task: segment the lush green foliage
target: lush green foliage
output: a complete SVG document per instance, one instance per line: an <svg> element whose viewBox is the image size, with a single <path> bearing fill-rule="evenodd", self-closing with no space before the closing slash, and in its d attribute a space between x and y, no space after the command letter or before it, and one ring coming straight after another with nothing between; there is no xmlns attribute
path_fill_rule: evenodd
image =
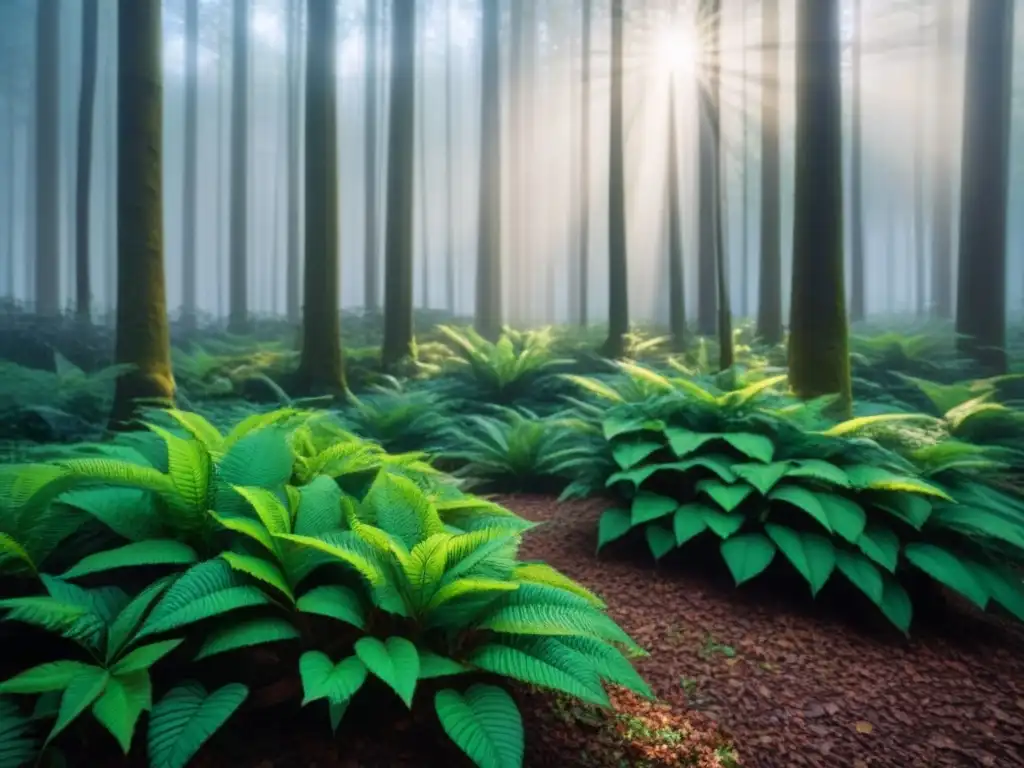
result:
<svg viewBox="0 0 1024 768"><path fill-rule="evenodd" d="M605 481L628 505L606 511L600 521L599 548L639 528L655 559L694 541L714 541L738 585L762 573L779 554L802 575L816 595L837 571L868 597L901 631L909 631L913 606L903 578L914 568L957 592L981 608L997 603L1024 621L1024 591L1019 577L1007 564L1024 562L1024 503L965 472L977 458L957 460L956 450L949 450L940 464L939 441L915 447L909 458L857 434L872 427L917 421L923 417L900 415L862 417L818 432L804 430L778 412L757 404L758 385L725 394L707 391L690 382L653 399L617 404L602 416L602 430L618 468Z"/></svg>
<svg viewBox="0 0 1024 768"><path fill-rule="evenodd" d="M0 753L25 756L47 746L73 722L90 714L128 753L142 712L148 712L148 760L153 768L182 767L249 696L249 684L233 681L211 691L192 679L211 656L242 676L248 651L272 643L299 677L303 705L318 702L336 730L352 698L390 691L409 708L430 697L443 730L479 765L519 765L525 737L515 703L503 689L476 679L482 672L548 687L592 703L608 704L602 681L651 695L627 658L641 650L607 615L599 598L547 565L517 559L521 533L531 525L496 504L463 493L417 454L389 455L379 445L356 438L324 414L283 409L246 418L225 434L195 413L172 410L154 413L146 432L109 445L83 446L49 463L2 467L0 474L0 544L6 573L38 587L0 601L5 621L40 628L70 640L65 656L30 667L0 685ZM162 666L160 680L176 681L156 698L151 669ZM53 721L41 745L32 739L40 718ZM35 697L34 714L21 708L20 699Z"/></svg>

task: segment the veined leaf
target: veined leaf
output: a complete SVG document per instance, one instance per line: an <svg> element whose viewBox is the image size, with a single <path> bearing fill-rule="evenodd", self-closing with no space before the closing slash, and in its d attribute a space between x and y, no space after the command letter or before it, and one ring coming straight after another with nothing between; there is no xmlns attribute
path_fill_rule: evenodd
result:
<svg viewBox="0 0 1024 768"><path fill-rule="evenodd" d="M102 694L92 705L92 711L98 722L116 739L124 754L127 755L130 749L138 719L142 712L150 709L152 705L151 681L148 671L142 670L136 672L122 675L112 675L108 680Z"/></svg>
<svg viewBox="0 0 1024 768"><path fill-rule="evenodd" d="M40 694L64 690L76 676L84 674L89 670L100 668L77 661L65 660L61 661L43 663L20 673L9 679L0 683L0 694Z"/></svg>
<svg viewBox="0 0 1024 768"><path fill-rule="evenodd" d="M798 532L784 526L768 523L765 528L767 534L799 573L803 576L810 586L812 595L816 595L828 580L836 565L836 554L832 543L825 537L815 534Z"/></svg>
<svg viewBox="0 0 1024 768"><path fill-rule="evenodd" d="M630 511L612 508L604 511L600 517L598 531L598 551L607 544L624 536L633 526Z"/></svg>
<svg viewBox="0 0 1024 768"><path fill-rule="evenodd" d="M184 641L181 639L172 639L141 646L128 653L110 667L111 673L117 676L122 676L142 671L147 671L158 661L179 646Z"/></svg>
<svg viewBox="0 0 1024 768"><path fill-rule="evenodd" d="M915 542L906 545L903 550L904 558L939 582L958 592L983 610L988 603L989 595L985 589L974 577L970 568L963 563L954 555L943 549L927 543Z"/></svg>
<svg viewBox="0 0 1024 768"><path fill-rule="evenodd" d="M769 500L787 503L800 509L816 520L829 532L833 532L826 513L816 493L800 486L786 485L774 489L768 496Z"/></svg>
<svg viewBox="0 0 1024 768"><path fill-rule="evenodd" d="M845 488L849 488L851 484L849 479L843 470L830 462L818 459L801 459L791 463L790 467L786 473L786 477L806 478Z"/></svg>
<svg viewBox="0 0 1024 768"><path fill-rule="evenodd" d="M856 502L844 496L832 493L817 492L816 497L833 531L848 542L856 543L863 533L867 519L864 509Z"/></svg>
<svg viewBox="0 0 1024 768"><path fill-rule="evenodd" d="M887 528L874 524L867 526L856 542L859 549L872 560L893 574L897 565L899 550L899 538L894 532Z"/></svg>
<svg viewBox="0 0 1024 768"><path fill-rule="evenodd" d="M697 489L708 496L725 512L731 512L737 507L754 491L753 487L744 483L732 484L725 484L718 480L707 479L697 482Z"/></svg>
<svg viewBox="0 0 1024 768"><path fill-rule="evenodd" d="M399 636L391 636L383 642L374 637L363 637L356 641L354 648L356 654L369 671L389 686L410 709L413 696L419 676L419 656L416 646L408 640Z"/></svg>
<svg viewBox="0 0 1024 768"><path fill-rule="evenodd" d="M47 737L44 746L50 742L98 699L105 689L110 678L110 674L107 670L91 666L72 677L62 694L56 720Z"/></svg>
<svg viewBox="0 0 1024 768"><path fill-rule="evenodd" d="M294 602L294 594L284 574L276 564L257 556L227 551L220 555L234 570L249 576L273 587L279 592L288 598L289 602Z"/></svg>
<svg viewBox="0 0 1024 768"><path fill-rule="evenodd" d="M714 510L702 504L686 504L679 507L673 517L673 532L677 546L681 546L691 539L708 529L708 514L714 514Z"/></svg>
<svg viewBox="0 0 1024 768"><path fill-rule="evenodd" d="M313 701L325 698L332 702L338 703L350 699L362 686L366 679L367 669L363 662L356 656L349 656L337 664L333 663L327 655L318 651L309 651L300 656L299 669L304 691L303 706Z"/></svg>
<svg viewBox="0 0 1024 768"><path fill-rule="evenodd" d="M149 721L148 739L150 768L184 768L201 747L231 716L241 705L248 695L248 687L235 683L228 684L210 693L200 684L195 682L187 682L177 686L167 693L153 708Z"/></svg>
<svg viewBox="0 0 1024 768"><path fill-rule="evenodd" d="M619 442L612 446L613 457L621 469L627 470L632 468L663 447L661 443L649 440L639 440L628 442Z"/></svg>
<svg viewBox="0 0 1024 768"><path fill-rule="evenodd" d="M365 628L365 613L361 602L357 594L352 590L346 587L338 585L321 585L310 590L298 598L296 605L299 611L320 615L336 619L361 629Z"/></svg>
<svg viewBox="0 0 1024 768"><path fill-rule="evenodd" d="M779 480L786 474L790 467L790 463L786 461L765 464L759 463L753 463L733 464L732 469L736 476L743 479L762 494L766 496Z"/></svg>
<svg viewBox="0 0 1024 768"><path fill-rule="evenodd" d="M299 638L300 634L290 622L280 617L260 617L236 624L231 624L221 628L208 635L195 658L198 660L229 651L275 642Z"/></svg>
<svg viewBox="0 0 1024 768"><path fill-rule="evenodd" d="M645 536L650 550L656 561L660 559L671 551L677 547L675 536L672 530L660 525L652 524L645 528Z"/></svg>
<svg viewBox="0 0 1024 768"><path fill-rule="evenodd" d="M193 564L197 559L196 552L190 547L175 540L152 539L144 541L130 543L124 546L86 556L75 565L61 575L62 579L76 578L87 575L119 568L140 566Z"/></svg>
<svg viewBox="0 0 1024 768"><path fill-rule="evenodd" d="M859 554L837 549L835 553L836 557L836 565L839 571L874 603L881 607L883 600L884 585L881 572L871 561Z"/></svg>
<svg viewBox="0 0 1024 768"><path fill-rule="evenodd" d="M631 526L634 527L671 514L678 506L678 502L671 498L648 492L642 491L632 500L631 509Z"/></svg>
<svg viewBox="0 0 1024 768"><path fill-rule="evenodd" d="M721 554L734 578L737 586L762 573L772 561L776 552L776 545L764 535L757 533L749 533L732 537L722 542L720 546Z"/></svg>
<svg viewBox="0 0 1024 768"><path fill-rule="evenodd" d="M462 695L451 689L439 690L435 697L435 708L443 728L455 744L480 768L519 768L522 764L524 752L524 739L522 719L514 700L503 690L494 686L477 684L472 686Z"/></svg>

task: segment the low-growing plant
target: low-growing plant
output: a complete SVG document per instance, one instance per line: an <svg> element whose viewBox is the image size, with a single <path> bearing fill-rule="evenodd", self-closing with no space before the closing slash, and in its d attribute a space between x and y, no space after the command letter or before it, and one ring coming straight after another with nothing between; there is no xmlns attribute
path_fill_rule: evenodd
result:
<svg viewBox="0 0 1024 768"><path fill-rule="evenodd" d="M639 528L656 560L698 539L715 540L737 586L763 573L780 552L817 594L837 571L869 598L898 629L909 632L913 611L904 576L915 570L956 591L982 609L995 602L1024 621L1024 588L1009 564L1024 561L1024 503L961 471L962 465L934 466L928 478L911 459L855 434L871 424L919 419L902 413L856 419L818 432L808 431L748 400L728 406L722 399L672 397L615 406L604 415L602 426L608 449L619 469L605 480L627 505L604 512L599 523L599 549Z"/></svg>
<svg viewBox="0 0 1024 768"><path fill-rule="evenodd" d="M650 697L650 692L627 658L643 652L607 614L599 598L546 564L518 560L521 532L531 525L496 504L468 495L434 477L422 458L389 458L378 445L354 438L329 419L305 412L284 410L254 415L224 435L204 419L182 411L166 411L178 432L149 421L149 430L165 448L161 456L150 444L19 468L1 489L17 516L59 506L61 514L101 522L109 535L60 573L47 572L51 559L22 557L12 536L3 542L46 592L0 600L5 621L35 626L73 641L68 654L31 667L0 683L0 725L4 754L27 760L88 714L129 753L142 712L149 712L146 741L152 768L181 768L247 699L253 681L229 682L210 692L192 677L203 677L201 661L216 656L221 669L242 676L252 649L273 645L303 705L320 705L336 730L354 697L390 691L410 709L431 699L441 727L477 765L521 765L524 746L522 721L512 696L486 678L496 675L557 691L607 707L606 681ZM53 721L42 743L34 738L38 722ZM35 696L34 715L21 708L18 700Z"/></svg>

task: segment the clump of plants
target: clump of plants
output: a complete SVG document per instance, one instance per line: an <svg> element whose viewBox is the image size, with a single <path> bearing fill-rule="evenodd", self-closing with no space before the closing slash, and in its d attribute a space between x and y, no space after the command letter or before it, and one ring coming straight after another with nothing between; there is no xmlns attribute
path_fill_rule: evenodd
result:
<svg viewBox="0 0 1024 768"><path fill-rule="evenodd" d="M149 438L90 448L47 463L4 467L0 473L0 540L8 597L0 601L7 627L24 627L8 637L12 647L25 647L33 630L64 638L63 652L0 682L0 754L17 765L52 747L75 722L92 721L108 732L125 754L144 745L153 768L182 768L246 700L265 698L253 653L273 647L280 662L273 678L294 679L294 703L323 709L325 724L337 730L350 704L392 695L406 707L432 706L444 731L478 766L521 765L525 737L517 705L494 677L545 687L596 705L608 706L607 682L648 697L651 693L628 659L642 651L606 613L600 598L546 564L518 560L521 532L530 525L501 506L460 492L418 455L394 456L348 433L322 414L286 409L248 417L225 434L197 414L170 410L148 423ZM204 661L217 659L218 676ZM136 733L145 712L145 736ZM58 557L71 546L75 558Z"/></svg>
<svg viewBox="0 0 1024 768"><path fill-rule="evenodd" d="M600 420L608 451L618 467L605 482L624 504L601 515L597 546L601 548L639 529L655 559L695 542L715 542L737 585L759 576L780 555L802 576L815 596L837 573L854 585L901 631L909 632L913 610L906 579L915 571L955 591L982 609L996 603L1024 621L1024 588L1011 566L1024 561L1024 503L964 471L970 463L951 459L944 465L935 444L918 448L928 473L912 460L856 433L869 424L922 418L898 414L857 419L813 432L784 414L756 402L771 380L732 392L711 392L690 381L649 400L620 402L606 410Z"/></svg>

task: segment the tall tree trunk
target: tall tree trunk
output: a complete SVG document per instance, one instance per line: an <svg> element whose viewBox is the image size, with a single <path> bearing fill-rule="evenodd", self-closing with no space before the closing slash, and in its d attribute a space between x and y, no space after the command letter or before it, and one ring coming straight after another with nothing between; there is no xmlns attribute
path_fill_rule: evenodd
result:
<svg viewBox="0 0 1024 768"><path fill-rule="evenodd" d="M426 105L426 71L427 25L422 23L419 44L419 65L417 71L417 90L419 94L419 113L417 122L418 160L418 168L420 197L421 277L420 281L421 299L421 307L426 310L429 306L430 289L429 226L429 188L427 180L426 123L427 110ZM429 13L429 9L425 9L425 14Z"/></svg>
<svg viewBox="0 0 1024 768"><path fill-rule="evenodd" d="M590 143L591 92L590 79L592 16L592 0L582 0L581 94L580 104L579 187L578 260L579 304L578 326L586 328L589 321L589 281Z"/></svg>
<svg viewBox="0 0 1024 768"><path fill-rule="evenodd" d="M416 0L394 0L392 18L391 56L390 77L391 81L387 178L387 205L386 216L384 334L381 365L387 370L412 353L413 331L413 266L414 200L414 140L416 127L415 92L416 64Z"/></svg>
<svg viewBox="0 0 1024 768"><path fill-rule="evenodd" d="M797 63L795 208L789 352L790 384L799 397L810 398L830 394L840 394L840 409L847 414L852 406L844 280L843 238L842 127L839 24L840 0L797 0Z"/></svg>
<svg viewBox="0 0 1024 768"><path fill-rule="evenodd" d="M623 104L624 44L624 0L612 0L611 13L611 58L609 172L609 287L609 334L602 351L609 358L621 358L625 352L625 337L629 328L625 182L625 157Z"/></svg>
<svg viewBox="0 0 1024 768"><path fill-rule="evenodd" d="M60 313L60 173L59 169L60 37L60 0L37 0L35 124L35 183L36 203L35 218L36 248L35 271L35 308L37 313L44 316L54 316Z"/></svg>
<svg viewBox="0 0 1024 768"><path fill-rule="evenodd" d="M685 296L685 278L683 256L680 205L678 143L676 123L676 80L672 76L669 86L669 140L668 163L668 211L669 241L668 245L669 301L669 321L673 351L685 352L687 339Z"/></svg>
<svg viewBox="0 0 1024 768"><path fill-rule="evenodd" d="M171 366L164 278L162 200L162 37L160 0L118 0L118 247L116 363L135 366L117 378L110 427L117 430L130 427L140 399L173 402L175 386Z"/></svg>
<svg viewBox="0 0 1024 768"><path fill-rule="evenodd" d="M746 6L741 10L742 38L742 71L741 130L742 134L741 151L741 183L742 187L741 200L742 215L741 228L741 268L740 315L744 318L749 317L749 286L750 282L749 233L749 168L750 160L748 142L749 129L748 120L748 46Z"/></svg>
<svg viewBox="0 0 1024 768"><path fill-rule="evenodd" d="M863 192L862 123L862 84L863 50L862 46L863 26L863 15L862 0L854 0L853 10L852 63L851 89L852 93L851 160L851 271L850 321L861 321L866 317Z"/></svg>
<svg viewBox="0 0 1024 768"><path fill-rule="evenodd" d="M936 318L947 319L953 317L953 249L951 223L953 216L953 179L951 156L954 151L952 135L953 117L951 91L951 84L954 78L953 59L954 4L940 1L936 3L937 57L934 87L935 159L933 189L933 246L931 292L933 314Z"/></svg>
<svg viewBox="0 0 1024 768"><path fill-rule="evenodd" d="M84 0L82 27L82 77L79 101L76 188L75 266L76 312L80 319L87 321L91 318L90 245L90 222L91 180L97 68L98 0Z"/></svg>
<svg viewBox="0 0 1024 768"><path fill-rule="evenodd" d="M958 284L956 326L959 352L971 358L990 375L1005 373L1007 369L1005 342L1006 306L1006 237L1012 69L1014 0L981 0L970 4L965 90Z"/></svg>
<svg viewBox="0 0 1024 768"><path fill-rule="evenodd" d="M926 85L924 61L926 40L923 1L918 0L918 25L916 41L917 47L915 82L914 115L913 196L914 216L913 220L914 240L914 281L915 313L919 318L926 313L925 262L924 165L925 141L925 103L924 94Z"/></svg>
<svg viewBox="0 0 1024 768"><path fill-rule="evenodd" d="M453 88L452 23L451 2L445 2L445 13L445 171L446 193L446 225L445 272L446 300L445 305L448 313L454 315L456 311L456 296L454 210L453 178L455 170L455 159L453 151Z"/></svg>
<svg viewBox="0 0 1024 768"><path fill-rule="evenodd" d="M370 312L379 312L379 261L377 137L378 78L379 58L378 45L380 0L366 0L365 46L366 54L364 94L364 290L364 309Z"/></svg>
<svg viewBox="0 0 1024 768"><path fill-rule="evenodd" d="M234 0L233 16L230 162L230 197L229 298L229 331L242 334L248 330L248 255L247 251L248 203L248 113L249 65L249 22L250 8L248 0Z"/></svg>
<svg viewBox="0 0 1024 768"><path fill-rule="evenodd" d="M702 335L715 335L717 328L718 303L717 278L717 222L715 218L720 202L715 200L716 156L712 123L706 104L710 83L702 82L698 89L699 108L698 131L699 153L699 181L698 198L699 216L698 229L699 233L697 267L697 332ZM712 12L713 0L699 0L697 28L705 35L716 21ZM713 43L705 44L702 54L706 64L711 55Z"/></svg>
<svg viewBox="0 0 1024 768"><path fill-rule="evenodd" d="M475 302L475 328L482 336L494 340L500 335L502 318L501 251L501 147L500 49L499 45L500 11L496 3L485 3L483 7L481 38L481 129L478 239Z"/></svg>
<svg viewBox="0 0 1024 768"><path fill-rule="evenodd" d="M299 184L300 172L299 121L301 74L300 52L301 48L301 0L289 0L287 39L287 99L288 107L286 119L287 171L287 183L286 286L286 315L290 322L298 322L300 315L301 288L300 283L300 227Z"/></svg>
<svg viewBox="0 0 1024 768"><path fill-rule="evenodd" d="M536 263L538 221L535 189L533 184L535 163L529 160L535 157L534 151L536 134L535 126L537 83L536 75L537 65L537 0L518 0L523 7L522 21L523 29L522 42L521 69L517 84L521 93L522 107L522 119L520 127L520 138L524 162L514 168L519 189L519 218L518 226L519 248L511 275L511 280L515 298L511 314L518 321L528 325L535 321L533 297L538 287L531 279L536 273L543 273Z"/></svg>
<svg viewBox="0 0 1024 768"><path fill-rule="evenodd" d="M762 23L762 95L760 229L760 260L757 317L757 334L765 344L779 344L783 338L781 280L781 220L780 201L781 187L780 166L779 71L780 43L779 0L764 0Z"/></svg>
<svg viewBox="0 0 1024 768"><path fill-rule="evenodd" d="M710 219L702 218L701 232L710 231L714 259L715 325L719 340L719 369L724 370L730 369L734 362L728 264L724 240L724 225L725 217L723 212L725 189L722 179L720 99L721 0L702 0L701 7L704 22L701 26L711 38L706 56L706 78L700 90L701 104L702 167L706 158L708 177L706 188L702 180L702 192L706 190L708 196Z"/></svg>
<svg viewBox="0 0 1024 768"><path fill-rule="evenodd" d="M182 320L186 328L194 328L196 321L197 302L196 245L196 212L197 206L196 179L198 83L198 28L199 0L186 0L185 9L185 93L183 183L182 283L183 287Z"/></svg>
<svg viewBox="0 0 1024 768"><path fill-rule="evenodd" d="M340 395L345 386L340 337L339 292L338 173L336 80L336 5L332 2L312 2L307 5L308 17L306 43L307 69L305 97L305 269L301 356L296 378L296 389L306 394Z"/></svg>

